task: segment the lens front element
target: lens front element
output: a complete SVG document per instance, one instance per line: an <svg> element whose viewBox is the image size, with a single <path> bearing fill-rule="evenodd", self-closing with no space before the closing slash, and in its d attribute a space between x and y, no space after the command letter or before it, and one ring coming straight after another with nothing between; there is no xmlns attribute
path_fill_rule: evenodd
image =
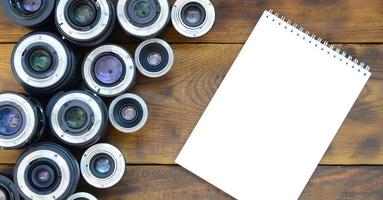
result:
<svg viewBox="0 0 383 200"><path fill-rule="evenodd" d="M106 55L99 58L96 62L94 66L94 72L97 79L99 81L104 84L113 84L117 83L120 79L122 75L123 71L123 65L121 61L115 56L110 55Z"/></svg>
<svg viewBox="0 0 383 200"><path fill-rule="evenodd" d="M86 124L87 120L87 114L84 109L83 109L80 107L72 107L66 112L65 117L65 121L70 128L75 129L79 129L83 127Z"/></svg>
<svg viewBox="0 0 383 200"><path fill-rule="evenodd" d="M0 107L0 134L3 135L7 136L15 134L17 132L18 132L22 125L22 116L19 110L12 106L4 106Z"/></svg>

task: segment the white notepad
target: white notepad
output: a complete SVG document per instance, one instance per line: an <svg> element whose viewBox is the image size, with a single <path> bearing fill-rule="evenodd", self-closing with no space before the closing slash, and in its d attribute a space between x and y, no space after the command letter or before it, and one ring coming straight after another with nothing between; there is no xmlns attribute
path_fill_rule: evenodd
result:
<svg viewBox="0 0 383 200"><path fill-rule="evenodd" d="M305 186L345 118L371 75L369 67L350 57L305 31L298 29L288 21L271 12L265 11L240 53L176 160L179 164L237 199L254 200L293 200L298 199Z"/></svg>

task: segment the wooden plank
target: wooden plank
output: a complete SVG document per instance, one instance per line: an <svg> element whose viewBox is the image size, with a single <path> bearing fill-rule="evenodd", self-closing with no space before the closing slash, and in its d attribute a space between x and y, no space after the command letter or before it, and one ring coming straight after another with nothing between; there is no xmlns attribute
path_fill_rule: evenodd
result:
<svg viewBox="0 0 383 200"><path fill-rule="evenodd" d="M307 185L306 188L302 194L300 200L327 200L331 199L344 200L378 200L383 199L383 195L382 191L383 187L383 166L351 166L347 167L331 166L319 166L316 170L313 176Z"/></svg>
<svg viewBox="0 0 383 200"><path fill-rule="evenodd" d="M91 193L99 199L106 200L126 199L133 200L143 200L147 199L166 200L172 199L179 200L212 200L216 199L225 200L233 199L228 195L178 166L142 165L136 166L127 166L126 173L123 179L115 186L111 188L102 190L94 188L89 185L82 179L79 185L78 191ZM12 166L0 165L0 173L4 173L8 175L8 177L12 177Z"/></svg>
<svg viewBox="0 0 383 200"><path fill-rule="evenodd" d="M83 191L91 193L100 199L107 200L123 199L138 200L154 199L159 200L167 200L171 199L182 200L219 200L228 200L233 198L179 166L151 165L128 165L126 174L121 182L114 187L104 190L100 190L93 188L82 180L77 191ZM313 176L308 183L299 200L327 200L331 199L348 200L379 200L383 199L383 166L352 166L348 167L328 166L319 166L316 170ZM0 172L10 175L12 170L12 166L8 166L0 165ZM254 188L255 193L258 188ZM283 164L280 169L283 170Z"/></svg>
<svg viewBox="0 0 383 200"><path fill-rule="evenodd" d="M128 159L128 163L147 163L170 164L174 163L175 158L184 144L193 128L231 65L242 45L214 44L173 44L176 57L174 68L167 76L157 80L139 77L133 92L142 95L149 104L150 115L148 123L143 130L134 135L125 135L116 131L110 126L107 136L104 140L120 147ZM342 47L354 53L356 57L365 58L373 67L374 78L370 81L350 113L326 155L320 164L383 164L383 72L381 56L383 52L383 45L344 45ZM21 90L20 86L15 81L10 71L9 62L10 53L13 45L0 45L0 90ZM20 151L0 151L0 163L14 163ZM133 50L134 46L128 45L129 49ZM78 150L78 156L82 150Z"/></svg>
<svg viewBox="0 0 383 200"><path fill-rule="evenodd" d="M305 1L297 0L213 0L212 1L216 8L216 23L210 34L198 39L187 39L176 32L172 26L165 36L166 40L173 42L186 42L233 43L244 43L253 27L264 10L273 9L298 24L310 30L314 33L331 42L350 43L383 42L383 21L379 19L383 18L382 5L380 0L369 0L362 3L358 0L337 1L329 0L320 1L308 0ZM29 30L16 25L9 21L0 10L0 42L15 42ZM124 42L131 41L119 30L117 30L112 38L120 42ZM173 4L174 0L169 1Z"/></svg>

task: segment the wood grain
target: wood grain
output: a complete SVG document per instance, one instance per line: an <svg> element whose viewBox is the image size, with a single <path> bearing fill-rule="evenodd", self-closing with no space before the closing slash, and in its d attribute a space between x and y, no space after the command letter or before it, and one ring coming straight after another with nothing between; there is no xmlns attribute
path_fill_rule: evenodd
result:
<svg viewBox="0 0 383 200"><path fill-rule="evenodd" d="M117 145L127 157L129 163L164 164L173 164L176 157L205 108L243 45L223 44L173 44L176 57L175 65L169 75L157 80L150 79L140 76L133 92L143 96L149 104L150 115L148 123L143 130L134 135L124 135L109 127L105 141ZM372 65L373 78L369 82L358 100L354 106L321 163L322 164L383 164L383 62L380 58L383 53L383 45L357 45L341 45L340 47L345 48L357 57L364 58ZM20 91L21 87L16 82L11 73L9 63L10 56L13 45L4 43L0 48L0 90L11 90ZM20 151L0 151L0 163L14 163ZM135 49L133 45L127 45L131 52ZM83 150L77 150L77 155L81 154Z"/></svg>
<svg viewBox="0 0 383 200"><path fill-rule="evenodd" d="M263 11L272 9L278 12L321 37L331 42L348 43L379 43L383 42L383 12L381 12L383 5L381 0L370 0L361 2L360 0L339 0L335 1L331 0L323 0L319 1L313 0L212 0L216 10L216 24L210 33L202 38L194 39L190 39L183 37L175 31L172 26L164 36L165 39L171 42L222 43L244 43ZM13 43L30 30L16 25L4 16L3 12L0 10L0 42ZM118 29L114 33L111 41L127 42L132 41ZM174 0L169 1L173 4Z"/></svg>
<svg viewBox="0 0 383 200"><path fill-rule="evenodd" d="M228 195L179 166L174 165L128 165L126 174L121 182L116 186L106 190L98 190L93 188L82 180L77 191L83 191L91 193L100 199L105 200L120 200L124 199L135 200L201 200L229 200L233 199ZM331 199L344 200L379 200L383 199L383 167L379 166L351 166L347 167L327 166L319 166L316 170L299 199L302 200L327 200ZM12 169L12 165L0 165L0 171L11 177ZM261 188L254 188L254 192ZM280 169L283 170L283 164Z"/></svg>

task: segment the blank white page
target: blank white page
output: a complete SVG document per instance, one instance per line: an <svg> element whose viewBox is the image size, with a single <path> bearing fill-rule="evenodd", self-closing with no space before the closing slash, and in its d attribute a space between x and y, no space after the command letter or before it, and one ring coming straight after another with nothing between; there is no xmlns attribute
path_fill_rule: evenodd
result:
<svg viewBox="0 0 383 200"><path fill-rule="evenodd" d="M298 199L306 184L360 93L371 74L364 68L364 64L353 61L309 36L270 12L265 11L215 95L208 106L176 160L179 164L237 199L262 200L291 200Z"/></svg>

